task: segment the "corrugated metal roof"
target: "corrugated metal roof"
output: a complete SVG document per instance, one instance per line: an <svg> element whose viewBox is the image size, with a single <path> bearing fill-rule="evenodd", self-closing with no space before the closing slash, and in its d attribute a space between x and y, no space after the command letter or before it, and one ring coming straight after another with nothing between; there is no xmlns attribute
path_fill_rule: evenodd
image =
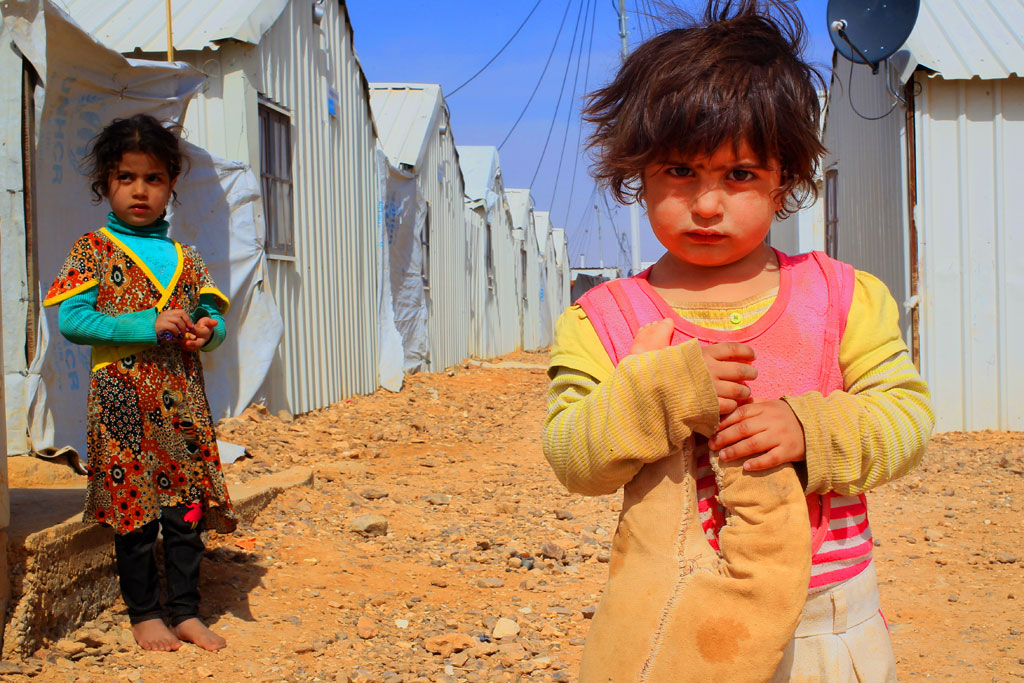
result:
<svg viewBox="0 0 1024 683"><path fill-rule="evenodd" d="M217 41L228 39L257 44L279 16L290 0L172 0L172 36L175 49L183 51L217 47ZM60 4L80 26L104 44L121 53L129 53L139 49L145 52L167 52L165 0L64 0Z"/></svg>
<svg viewBox="0 0 1024 683"><path fill-rule="evenodd" d="M558 266L562 266L565 261L565 254L567 247L564 228L552 228L551 233L554 244L555 256L555 261Z"/></svg>
<svg viewBox="0 0 1024 683"><path fill-rule="evenodd" d="M514 228L521 229L527 224L528 220L529 212L532 207L532 202L529 189L524 189L506 188L506 194Z"/></svg>
<svg viewBox="0 0 1024 683"><path fill-rule="evenodd" d="M495 176L500 173L498 151L495 146L474 146L458 145L457 150L465 183L465 195L468 200L475 201L485 199L488 191L493 189Z"/></svg>
<svg viewBox="0 0 1024 683"><path fill-rule="evenodd" d="M436 128L441 105L441 92L439 84L370 83L371 105L383 148L393 165L404 164L416 168L426 147L427 135Z"/></svg>
<svg viewBox="0 0 1024 683"><path fill-rule="evenodd" d="M933 70L946 80L967 80L976 76L982 79L1002 79L1014 74L1024 77L1024 41L1020 32L1024 24L1024 0L924 0L914 30L903 47L912 57L911 67L917 64ZM909 70L903 70L904 75L909 76Z"/></svg>
<svg viewBox="0 0 1024 683"><path fill-rule="evenodd" d="M547 241L551 229L550 216L548 211L534 211L535 221L535 229L538 251L542 256L546 253Z"/></svg>

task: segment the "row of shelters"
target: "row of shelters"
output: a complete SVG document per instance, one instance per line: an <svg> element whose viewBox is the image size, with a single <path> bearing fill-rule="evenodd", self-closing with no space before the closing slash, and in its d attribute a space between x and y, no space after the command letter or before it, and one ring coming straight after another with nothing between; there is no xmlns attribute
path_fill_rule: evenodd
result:
<svg viewBox="0 0 1024 683"><path fill-rule="evenodd" d="M107 207L90 208L86 183L76 167L89 139L111 118L144 112L183 123L194 165L179 185L180 204L172 208L173 237L199 246L216 280L232 291L229 344L207 363L211 400L217 417L236 414L252 401L264 401L273 412L304 413L379 387L400 390L404 373L441 370L467 359L542 348L550 343L552 322L568 303L568 264L565 235L534 207L527 190L505 190L496 147L457 147L447 106L437 84L368 83L355 52L351 24L343 0L261 0L173 4L174 63L167 62L163 0L66 0L61 9L49 0L4 4L3 76L23 87L4 90L2 114L5 118L4 201L0 215L5 281L20 283L3 302L8 453L38 452L82 441L89 354L56 335L56 313L39 310L38 301L75 237L103 223ZM58 204L34 200L62 194Z"/></svg>

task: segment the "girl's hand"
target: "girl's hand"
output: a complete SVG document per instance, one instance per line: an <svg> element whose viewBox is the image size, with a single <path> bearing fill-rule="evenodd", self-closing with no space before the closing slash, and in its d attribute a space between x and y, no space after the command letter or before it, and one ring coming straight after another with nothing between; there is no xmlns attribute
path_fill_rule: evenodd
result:
<svg viewBox="0 0 1024 683"><path fill-rule="evenodd" d="M725 342L702 347L701 351L718 398L720 415L727 415L736 410L738 405L750 398L750 389L742 382L751 381L757 377L757 370L750 364L755 360L756 354L750 346L735 342Z"/></svg>
<svg viewBox="0 0 1024 683"><path fill-rule="evenodd" d="M217 320L207 317L203 317L196 322L192 331L193 338L187 338L181 342L183 348L189 351L197 351L203 347L209 340L212 336L213 330L218 324Z"/></svg>
<svg viewBox="0 0 1024 683"><path fill-rule="evenodd" d="M176 341L184 338L193 332L193 325L190 317L183 309L168 309L158 314L155 324L155 331L159 341Z"/></svg>
<svg viewBox="0 0 1024 683"><path fill-rule="evenodd" d="M768 469L784 463L801 461L805 460L806 454L803 427L788 404L781 400L756 401L740 407L722 420L718 431L709 441L710 448L717 450L722 461L729 461L756 455L743 463L744 470L751 471Z"/></svg>

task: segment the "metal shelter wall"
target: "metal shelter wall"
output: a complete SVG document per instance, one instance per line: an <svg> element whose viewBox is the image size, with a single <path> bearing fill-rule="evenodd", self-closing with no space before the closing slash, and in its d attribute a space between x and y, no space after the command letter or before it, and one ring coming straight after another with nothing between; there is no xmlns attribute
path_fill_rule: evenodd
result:
<svg viewBox="0 0 1024 683"><path fill-rule="evenodd" d="M1024 173L1024 79L1014 76L998 80L945 80L939 77L922 78L915 114L921 280L921 367L932 393L938 430L1024 429L1024 359L1016 350L1024 333L1024 259L1020 259L1020 246L1024 240L1024 198L1016 186Z"/></svg>
<svg viewBox="0 0 1024 683"><path fill-rule="evenodd" d="M828 151L823 166L824 172L837 171L838 258L879 277L888 287L898 304L902 304L908 296L908 256L904 240L907 227L905 140L905 109L898 104L890 116L877 120L865 120L852 109L851 98L858 111L865 115L877 116L892 107L893 101L886 90L884 69L875 77L868 66L857 65L850 71L851 63L839 57L835 70L838 80L831 89L824 143ZM909 317L901 306L901 325L905 339L909 340Z"/></svg>
<svg viewBox="0 0 1024 683"><path fill-rule="evenodd" d="M466 205L466 223L469 242L467 253L470 270L469 295L470 322L467 349L469 355L477 357L487 357L488 337L488 322L492 313L489 309L494 308L494 299L488 283L494 272L488 268L488 253L490 248L489 229L486 217L486 206L479 201L476 208Z"/></svg>
<svg viewBox="0 0 1024 683"><path fill-rule="evenodd" d="M428 131L426 148L421 167L417 169L421 190L428 203L429 258L428 327L430 338L430 355L429 370L438 371L461 362L468 356L469 305L469 272L467 227L464 203L464 186L446 107L442 106L439 127Z"/></svg>
<svg viewBox="0 0 1024 683"><path fill-rule="evenodd" d="M377 309L378 305L377 218L379 191L375 161L376 134L368 101L368 86L353 48L351 27L343 4L328 1L320 26L313 25L309 3L292 0L256 47L229 41L216 52L188 52L178 55L209 74L209 82L190 107L185 126L200 145L260 169L258 110L260 94L291 117L294 258L270 256L267 280L284 318L284 336L265 388L268 407L302 413L329 405L355 393L370 393L377 388ZM334 99L335 115L329 112L328 98Z"/></svg>

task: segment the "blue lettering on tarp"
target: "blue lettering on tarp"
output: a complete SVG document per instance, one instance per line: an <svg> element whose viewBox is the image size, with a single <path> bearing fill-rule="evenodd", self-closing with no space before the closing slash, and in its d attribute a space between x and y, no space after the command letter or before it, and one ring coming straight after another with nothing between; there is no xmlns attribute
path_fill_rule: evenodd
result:
<svg viewBox="0 0 1024 683"><path fill-rule="evenodd" d="M76 370L77 366L77 362L74 350L69 348L64 350L63 355L64 362L68 370L67 377L70 383L70 389L73 391L79 389L79 383L78 374Z"/></svg>

